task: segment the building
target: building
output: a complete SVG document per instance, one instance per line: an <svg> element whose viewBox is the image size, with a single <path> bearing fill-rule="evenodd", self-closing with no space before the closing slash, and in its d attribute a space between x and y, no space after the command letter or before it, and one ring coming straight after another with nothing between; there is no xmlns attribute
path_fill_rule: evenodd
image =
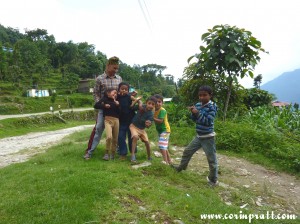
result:
<svg viewBox="0 0 300 224"><path fill-rule="evenodd" d="M93 88L90 86L94 86L93 82L96 80L93 79L84 79L79 81L78 92L82 93L86 93L93 92Z"/></svg>
<svg viewBox="0 0 300 224"><path fill-rule="evenodd" d="M165 98L163 99L164 103L168 103L172 101L172 98Z"/></svg>
<svg viewBox="0 0 300 224"><path fill-rule="evenodd" d="M291 104L287 102L275 101L273 103L272 101L272 106L277 107L286 107L290 105Z"/></svg>
<svg viewBox="0 0 300 224"><path fill-rule="evenodd" d="M27 90L27 97L47 97L49 96L49 92L48 90L44 90L30 89L31 90Z"/></svg>

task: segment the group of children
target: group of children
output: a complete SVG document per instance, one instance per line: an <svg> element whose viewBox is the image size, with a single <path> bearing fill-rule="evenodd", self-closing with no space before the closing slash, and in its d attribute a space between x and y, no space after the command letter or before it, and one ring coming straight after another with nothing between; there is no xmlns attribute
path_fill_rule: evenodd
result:
<svg viewBox="0 0 300 224"><path fill-rule="evenodd" d="M171 165L175 170L179 172L186 169L190 160L195 152L202 147L206 155L209 166L209 176L207 177L208 183L212 186L218 185L218 164L216 154L214 124L214 120L217 110L216 104L211 100L212 94L212 89L208 86L200 86L198 94L200 102L189 108L192 120L196 122L196 136L184 150L181 161L179 165L173 165L168 150L169 137L171 132L166 110L162 107L163 103L163 97L159 95L155 95L148 98L144 105L139 97L135 98L129 94L129 85L123 81L119 85L118 90L114 89L107 89L103 98L94 105L95 109L102 109L104 112L104 116L106 135L106 150L103 160L114 159L117 147L119 147L119 151L120 159L125 160L127 153L126 134L128 137L128 143L131 155L131 163L137 163L136 154L137 141L140 139L144 142L146 148L148 160L152 160L151 156L149 140L145 129L150 127L154 121L159 136L158 145L163 158L163 163Z"/></svg>
<svg viewBox="0 0 300 224"><path fill-rule="evenodd" d="M126 142L126 135L128 139L129 150L131 154L131 163L138 163L135 155L137 147L137 142L140 138L144 143L146 148L148 160L152 160L151 156L150 145L147 133L145 129L150 127L154 121L159 135L159 147L163 156L164 162L166 164L170 164L171 160L168 151L168 143L170 132L170 126L168 122L166 110L162 107L163 103L163 97L157 94L148 98L144 105L139 97L136 98L129 94L129 83L121 82L118 87L118 90L110 88L105 91L104 95L94 106L95 109L102 109L103 111L106 136L106 147L103 159L106 160L114 159L117 149L121 160L125 160L128 150Z"/></svg>

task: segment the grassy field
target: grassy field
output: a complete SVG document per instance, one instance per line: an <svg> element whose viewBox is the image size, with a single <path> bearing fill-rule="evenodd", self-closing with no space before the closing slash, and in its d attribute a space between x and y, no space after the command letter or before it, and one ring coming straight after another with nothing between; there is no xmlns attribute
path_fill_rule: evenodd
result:
<svg viewBox="0 0 300 224"><path fill-rule="evenodd" d="M190 172L176 173L168 166L161 164L161 158L155 158L151 166L138 169L133 169L128 161L103 161L104 145L100 145L91 160L86 161L82 159L83 152L90 130L73 134L73 135L60 144L47 150L45 154L40 154L26 162L13 165L0 169L0 223L20 224L18 223L65 223L165 223L228 223L228 220L209 220L200 218L200 214L240 214L240 203L242 199L252 197L251 192L246 191L233 195L234 201L232 206L225 205L219 195L223 188L212 188L207 185L205 176ZM147 158L143 146L139 144L138 159L142 162ZM243 211L243 214L262 212L268 207L255 210L255 206ZM247 220L236 220L232 219L229 223L247 223ZM259 223L270 223L269 220L260 220ZM272 223L283 223L279 221L272 220ZM292 221L284 223L297 223Z"/></svg>
<svg viewBox="0 0 300 224"><path fill-rule="evenodd" d="M77 93L70 95L59 95L48 97L31 97L9 96L0 96L0 115L13 114L32 113L45 112L49 112L51 106L56 111L60 109L64 109L77 108L86 107L93 108L94 102L93 98L91 94L81 94Z"/></svg>
<svg viewBox="0 0 300 224"><path fill-rule="evenodd" d="M248 220L235 219L227 220L215 220L201 219L201 214L236 214L260 214L273 209L267 206L259 207L252 205L251 198L255 197L254 192L246 190L240 191L231 191L221 187L213 188L209 187L206 181L207 172L201 175L195 172L189 172L176 173L169 167L161 164L161 158L154 158L151 166L134 170L128 161L103 161L104 145L99 145L91 160L85 161L82 157L91 129L73 134L58 145L50 148L45 153L36 155L27 162L11 165L0 169L0 224L47 223L168 223L249 223ZM292 163L291 158L299 158L299 143L288 140L283 136L276 133L254 130L251 125L217 121L216 124L218 152L245 158L280 171L285 171L298 176L296 164ZM66 124L50 115L30 118L0 120L0 138L24 134L34 131L48 131L86 124L94 124L93 113L89 112L78 112L76 116L72 114L65 114ZM195 135L194 126L184 127L171 124L172 129L171 146L186 146ZM297 221L285 220L259 220L251 223L297 223ZM141 162L146 161L146 153L143 145L139 145L137 159ZM156 133L153 125L148 131L150 140L156 139ZM228 206L222 199L223 194L230 195L232 205ZM240 209L241 202L250 202L246 209Z"/></svg>

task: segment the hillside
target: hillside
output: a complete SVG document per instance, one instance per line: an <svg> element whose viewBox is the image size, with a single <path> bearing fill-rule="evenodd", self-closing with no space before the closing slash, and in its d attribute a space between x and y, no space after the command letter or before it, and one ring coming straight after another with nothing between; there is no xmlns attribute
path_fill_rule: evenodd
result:
<svg viewBox="0 0 300 224"><path fill-rule="evenodd" d="M277 100L287 102L296 103L300 104L300 90L299 86L300 80L300 69L296 69L296 70L290 72L286 72L282 74L278 77L272 80L261 86L261 89L265 90L276 95L277 99Z"/></svg>

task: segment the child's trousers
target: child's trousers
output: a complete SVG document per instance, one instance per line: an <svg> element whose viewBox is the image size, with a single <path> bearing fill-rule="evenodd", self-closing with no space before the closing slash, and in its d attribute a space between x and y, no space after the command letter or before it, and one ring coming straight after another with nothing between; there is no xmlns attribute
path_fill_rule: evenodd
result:
<svg viewBox="0 0 300 224"><path fill-rule="evenodd" d="M216 182L218 178L218 164L216 154L215 137L204 138L200 138L196 136L189 144L185 149L182 156L181 162L178 168L178 169L183 170L187 169L188 164L194 153L202 147L204 152L205 152L209 166L209 180L213 182Z"/></svg>
<svg viewBox="0 0 300 224"><path fill-rule="evenodd" d="M128 152L128 148L129 146L129 151L131 151L131 147L132 143L131 134L129 127L129 124L124 124L120 123L119 130L118 142L119 150L119 154L123 156L126 156ZM127 148L126 140L126 136L128 136L128 146Z"/></svg>
<svg viewBox="0 0 300 224"><path fill-rule="evenodd" d="M110 151L113 155L115 154L118 143L119 124L119 120L118 118L106 116L105 119L106 140L106 154L109 154Z"/></svg>

